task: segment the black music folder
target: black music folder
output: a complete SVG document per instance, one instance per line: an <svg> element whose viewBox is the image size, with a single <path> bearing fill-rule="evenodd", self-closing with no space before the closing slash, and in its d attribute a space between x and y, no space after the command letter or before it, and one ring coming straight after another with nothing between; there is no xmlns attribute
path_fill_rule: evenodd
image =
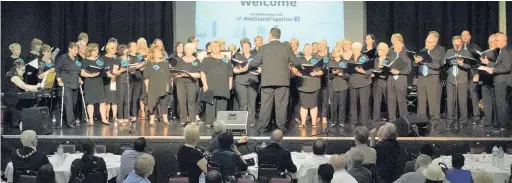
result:
<svg viewBox="0 0 512 183"><path fill-rule="evenodd" d="M248 61L244 61L236 59L236 58L232 58L231 60L232 64L236 65L240 65L241 67L245 67L245 65L249 63ZM234 56L236 57L236 55Z"/></svg>
<svg viewBox="0 0 512 183"><path fill-rule="evenodd" d="M457 54L456 54L451 57L450 57L446 59L452 61L454 59L463 59L463 62L466 64L470 65L472 67L478 67L480 64L479 60L469 57ZM455 63L450 62L446 62L448 63L453 64ZM456 65L456 61L454 61L455 62Z"/></svg>
<svg viewBox="0 0 512 183"><path fill-rule="evenodd" d="M194 79L188 71L175 69L171 69L170 72L170 73L174 75L177 74L184 74L188 77Z"/></svg>
<svg viewBox="0 0 512 183"><path fill-rule="evenodd" d="M416 53L415 52L414 57L420 57L424 59L420 62L425 63L430 63L434 60L432 58L428 53L428 51L421 51ZM414 58L413 61L415 60Z"/></svg>
<svg viewBox="0 0 512 183"><path fill-rule="evenodd" d="M87 69L85 69L91 73L101 72L100 73L104 70L104 67L101 67L93 65L88 65Z"/></svg>
<svg viewBox="0 0 512 183"><path fill-rule="evenodd" d="M373 49L361 52L364 54L369 57L370 60L374 60L372 59L376 58L377 55L376 48L373 48Z"/></svg>
<svg viewBox="0 0 512 183"><path fill-rule="evenodd" d="M374 66L374 60L369 60L363 63L347 63L347 67L346 71L351 72L356 72L355 69L356 67L360 67L364 70L369 70L373 68Z"/></svg>
<svg viewBox="0 0 512 183"><path fill-rule="evenodd" d="M310 75L314 70L323 68L323 61L321 60L316 60L318 61L314 61L314 63L304 64L300 64L302 65L295 66L303 76L312 76Z"/></svg>
<svg viewBox="0 0 512 183"><path fill-rule="evenodd" d="M213 105L214 99L214 93L210 90L209 90L205 92L199 92L199 98L201 102L203 102Z"/></svg>

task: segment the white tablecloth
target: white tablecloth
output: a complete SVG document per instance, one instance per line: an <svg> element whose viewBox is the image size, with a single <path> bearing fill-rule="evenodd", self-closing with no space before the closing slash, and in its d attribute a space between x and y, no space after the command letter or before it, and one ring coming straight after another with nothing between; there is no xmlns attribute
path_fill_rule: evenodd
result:
<svg viewBox="0 0 512 183"><path fill-rule="evenodd" d="M301 166L305 161L315 155L312 154L314 153L296 152L291 152L292 161L296 166L299 169ZM258 177L258 158L256 153L252 153L243 156L244 159L254 158L255 162L255 166L249 166L248 168L248 172L252 174L256 177ZM290 173L291 176L295 179L296 179L296 177L295 173ZM327 155L325 156L329 158L332 155Z"/></svg>
<svg viewBox="0 0 512 183"><path fill-rule="evenodd" d="M470 170L474 174L481 171L485 171L491 174L495 183L502 183L506 181L510 175L510 166L512 162L512 155L505 155L504 161L502 167L497 167L492 165L492 154L465 154L465 166L461 169ZM434 163L444 162L450 169L451 167L451 156L441 156L441 157L433 160Z"/></svg>
<svg viewBox="0 0 512 183"><path fill-rule="evenodd" d="M56 176L56 183L68 183L71 173L70 171L72 162L76 159L80 159L83 154L81 153L79 154L67 154L63 163L59 165L57 156L47 156L54 169ZM108 178L109 180L119 175L120 171L120 156L109 153L105 154L95 154L95 156L102 157L105 161L108 173ZM7 166L5 172L8 182L13 182L13 166L11 161Z"/></svg>

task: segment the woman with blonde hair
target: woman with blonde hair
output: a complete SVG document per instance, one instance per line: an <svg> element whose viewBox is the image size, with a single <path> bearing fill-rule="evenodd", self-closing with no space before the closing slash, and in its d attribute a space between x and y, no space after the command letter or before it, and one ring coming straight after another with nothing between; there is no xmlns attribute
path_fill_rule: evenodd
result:
<svg viewBox="0 0 512 183"><path fill-rule="evenodd" d="M164 45L162 40L157 38L157 39L154 40L152 44L153 45L155 45L160 48L162 53L164 54L164 58L168 58L169 56L167 52L165 50Z"/></svg>
<svg viewBox="0 0 512 183"><path fill-rule="evenodd" d="M137 45L137 54L138 52L141 56L146 57L148 54L148 49L149 51L148 45L146 39L141 37L141 38L138 39L136 43Z"/></svg>
<svg viewBox="0 0 512 183"><path fill-rule="evenodd" d="M145 61L148 54L148 45L146 39L145 39L142 37L138 39L136 43L137 47L136 56L139 61ZM139 101L140 107L140 114L139 119L144 120L146 119L146 109L144 101L144 96L143 94L140 98L140 103Z"/></svg>
<svg viewBox="0 0 512 183"><path fill-rule="evenodd" d="M144 70L144 76L145 90L147 94L147 104L148 110L150 114L150 126L155 126L155 114L158 108L159 109L163 119L163 122L167 125L171 125L168 121L168 115L167 115L169 99L169 93L172 92L171 85L172 87L172 81L170 71L170 66L165 62L163 54L160 47L154 45L149 49L147 58L148 62Z"/></svg>
<svg viewBox="0 0 512 183"><path fill-rule="evenodd" d="M114 65L118 62L116 54L117 52L117 47L116 43L110 42L105 46L106 54L102 58L103 66L106 70L106 75L104 78L105 95L106 105L105 113L107 121L111 119L109 117L110 113L111 108L112 110L112 118L114 122L117 121L117 103L116 80L116 75L112 72Z"/></svg>
<svg viewBox="0 0 512 183"><path fill-rule="evenodd" d="M196 121L197 110L196 107L197 94L199 89L198 80L201 77L200 72L200 60L193 56L193 54L196 46L192 43L187 43L184 48L185 54L182 58L178 58L177 63L175 69L179 70L183 70L188 72L188 74L180 73L175 74L176 82L178 103L179 109L179 113L181 125L185 125L187 123Z"/></svg>
<svg viewBox="0 0 512 183"><path fill-rule="evenodd" d="M87 106L88 117L89 117L88 121L91 126L94 124L94 104L99 103L99 108L101 116L102 123L109 124L105 114L105 93L103 84L103 80L98 71L92 68L100 68L104 66L103 60L99 59L99 48L98 44L94 43L88 43L85 54L86 57L82 60L81 75L84 79L84 95L84 100Z"/></svg>

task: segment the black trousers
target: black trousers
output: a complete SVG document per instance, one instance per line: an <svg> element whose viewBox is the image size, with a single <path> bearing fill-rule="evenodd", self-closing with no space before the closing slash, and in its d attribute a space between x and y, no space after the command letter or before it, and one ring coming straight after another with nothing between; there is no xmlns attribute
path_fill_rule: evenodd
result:
<svg viewBox="0 0 512 183"><path fill-rule="evenodd" d="M122 83L118 82L116 87L117 97L117 103L116 101L118 108L118 116L116 116L120 119L128 119L130 116L130 107L129 98L131 97L129 94L128 83Z"/></svg>
<svg viewBox="0 0 512 183"><path fill-rule="evenodd" d="M216 116L218 111L226 111L228 102L228 99L223 97L216 97L218 96L214 97L213 104L205 103L206 107L205 108L205 117L206 123L212 125L215 120L216 120Z"/></svg>
<svg viewBox="0 0 512 183"><path fill-rule="evenodd" d="M76 120L75 115L75 109L77 105L77 101L78 97L79 89L73 89L66 87L64 89L64 107L65 117L66 115L65 121L67 125L72 125L76 122L73 122Z"/></svg>
<svg viewBox="0 0 512 183"><path fill-rule="evenodd" d="M345 91L331 91L331 112L330 121L331 119L331 124L337 124L335 125L344 124L346 119L347 97L348 90L343 90Z"/></svg>
<svg viewBox="0 0 512 183"><path fill-rule="evenodd" d="M458 116L455 115L455 111L456 111L458 106L459 112L459 124L463 125L467 124L467 120L468 112L467 108L468 88L468 83L463 83L455 85L450 83L446 83L447 95L447 118L448 122L452 122L453 124L454 120L456 120ZM457 102L457 106L455 105Z"/></svg>
<svg viewBox="0 0 512 183"><path fill-rule="evenodd" d="M387 80L381 79L376 79L373 84L373 118L372 118L374 122L377 122L381 116L381 109L382 101L386 102L387 98Z"/></svg>
<svg viewBox="0 0 512 183"><path fill-rule="evenodd" d="M197 110L196 108L197 96L199 88L198 84L194 82L185 82L177 81L176 84L178 102L179 110L180 122L185 123L188 121L190 122L195 122L196 120ZM187 119L188 116L188 120Z"/></svg>
<svg viewBox="0 0 512 183"><path fill-rule="evenodd" d="M257 93L255 86L251 85L244 85L236 84L235 87L236 92L238 101L239 109L239 110L244 111L248 111L248 118L247 123L251 124L255 123L256 103Z"/></svg>
<svg viewBox="0 0 512 183"><path fill-rule="evenodd" d="M482 98L483 102L484 118L484 125L489 126L494 125L497 119L497 114L495 96L495 91L494 86L488 85L482 85Z"/></svg>
<svg viewBox="0 0 512 183"><path fill-rule="evenodd" d="M289 114L288 119L290 120L294 120L295 118L300 119L300 103L299 92L297 87L300 80L300 78L298 77L294 77L290 79L289 97L288 114Z"/></svg>
<svg viewBox="0 0 512 183"><path fill-rule="evenodd" d="M472 113L473 119L478 120L480 117L480 111L479 107L480 97L480 90L481 86L477 83L479 82L472 82L472 80L470 80L468 89L471 102Z"/></svg>
<svg viewBox="0 0 512 183"><path fill-rule="evenodd" d="M131 99L131 116L133 117L137 117L139 114L140 105L140 101L144 99L144 90L145 92L144 86L145 88L143 81L135 81L131 83L132 92L130 93L132 98ZM141 109L144 110L146 109Z"/></svg>
<svg viewBox="0 0 512 183"><path fill-rule="evenodd" d="M266 86L261 88L260 92L261 94L261 103L259 117L259 125L260 130L265 130L270 122L272 111L275 107L275 117L278 128L286 132L286 126L287 117L286 113L289 100L289 86Z"/></svg>
<svg viewBox="0 0 512 183"><path fill-rule="evenodd" d="M508 101L507 90L508 86L504 81L503 83L499 83L494 85L497 114L497 118L496 122L498 123L492 124L496 127L502 128L506 128L509 117L509 110Z"/></svg>
<svg viewBox="0 0 512 183"><path fill-rule="evenodd" d="M371 85L369 85L364 87L358 88L349 88L350 104L350 124L352 125L356 125L359 120L361 124L362 125L366 126L368 124L369 116L369 102L371 89ZM358 109L358 103L359 105L359 110Z"/></svg>
<svg viewBox="0 0 512 183"><path fill-rule="evenodd" d="M329 88L325 86L323 88L322 86L320 93L321 91L320 97L321 95L321 102L318 103L321 104L320 114L319 117L326 118L328 117L329 107ZM332 100L331 101L332 103Z"/></svg>
<svg viewBox="0 0 512 183"><path fill-rule="evenodd" d="M429 116L430 120L439 120L438 108L440 107L439 98L441 98L440 93L438 89L439 83L439 79L438 75L431 75L424 77L420 75L417 86L418 100L418 115L427 115L427 104L428 102Z"/></svg>
<svg viewBox="0 0 512 183"><path fill-rule="evenodd" d="M387 99L388 105L388 107L389 121L392 122L396 121L397 117L396 112L397 106L398 104L399 114L400 116L404 116L408 114L407 105L407 77L401 75L399 78L395 80L392 76L389 76L387 85L388 101Z"/></svg>

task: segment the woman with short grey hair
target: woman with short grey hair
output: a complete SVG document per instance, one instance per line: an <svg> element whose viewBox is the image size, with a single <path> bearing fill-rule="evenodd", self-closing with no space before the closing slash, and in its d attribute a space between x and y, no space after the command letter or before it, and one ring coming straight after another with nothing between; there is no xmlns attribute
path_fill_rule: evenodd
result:
<svg viewBox="0 0 512 183"><path fill-rule="evenodd" d="M49 160L45 154L36 150L37 142L37 135L35 131L31 130L26 130L21 133L20 138L23 147L14 151L12 158L12 162L14 169L13 173L19 170L29 170L38 172L40 169L40 167L46 164L50 164ZM8 180L8 182L18 182L18 178L15 174L13 177L14 180Z"/></svg>
<svg viewBox="0 0 512 183"><path fill-rule="evenodd" d="M380 127L379 131L376 134L376 129L371 130L371 143L376 151L377 155L376 164L376 169L378 173L386 183L393 182L399 177L397 176L402 174L406 159L405 158L405 152L400 146L397 140L397 133L395 124L389 122L384 125ZM376 136L379 136L379 142L375 143Z"/></svg>
<svg viewBox="0 0 512 183"><path fill-rule="evenodd" d="M189 123L184 129L185 143L179 150L177 156L178 162L180 166L182 172L187 172L188 176L189 182L199 182L199 178L201 174L207 172L207 161L203 154L198 149L197 144L200 139L199 126L197 123Z"/></svg>
<svg viewBox="0 0 512 183"><path fill-rule="evenodd" d="M152 155L146 153L142 155L136 160L134 167L134 169L123 182L124 183L151 183L148 178L151 174L152 174L155 163L155 161Z"/></svg>

